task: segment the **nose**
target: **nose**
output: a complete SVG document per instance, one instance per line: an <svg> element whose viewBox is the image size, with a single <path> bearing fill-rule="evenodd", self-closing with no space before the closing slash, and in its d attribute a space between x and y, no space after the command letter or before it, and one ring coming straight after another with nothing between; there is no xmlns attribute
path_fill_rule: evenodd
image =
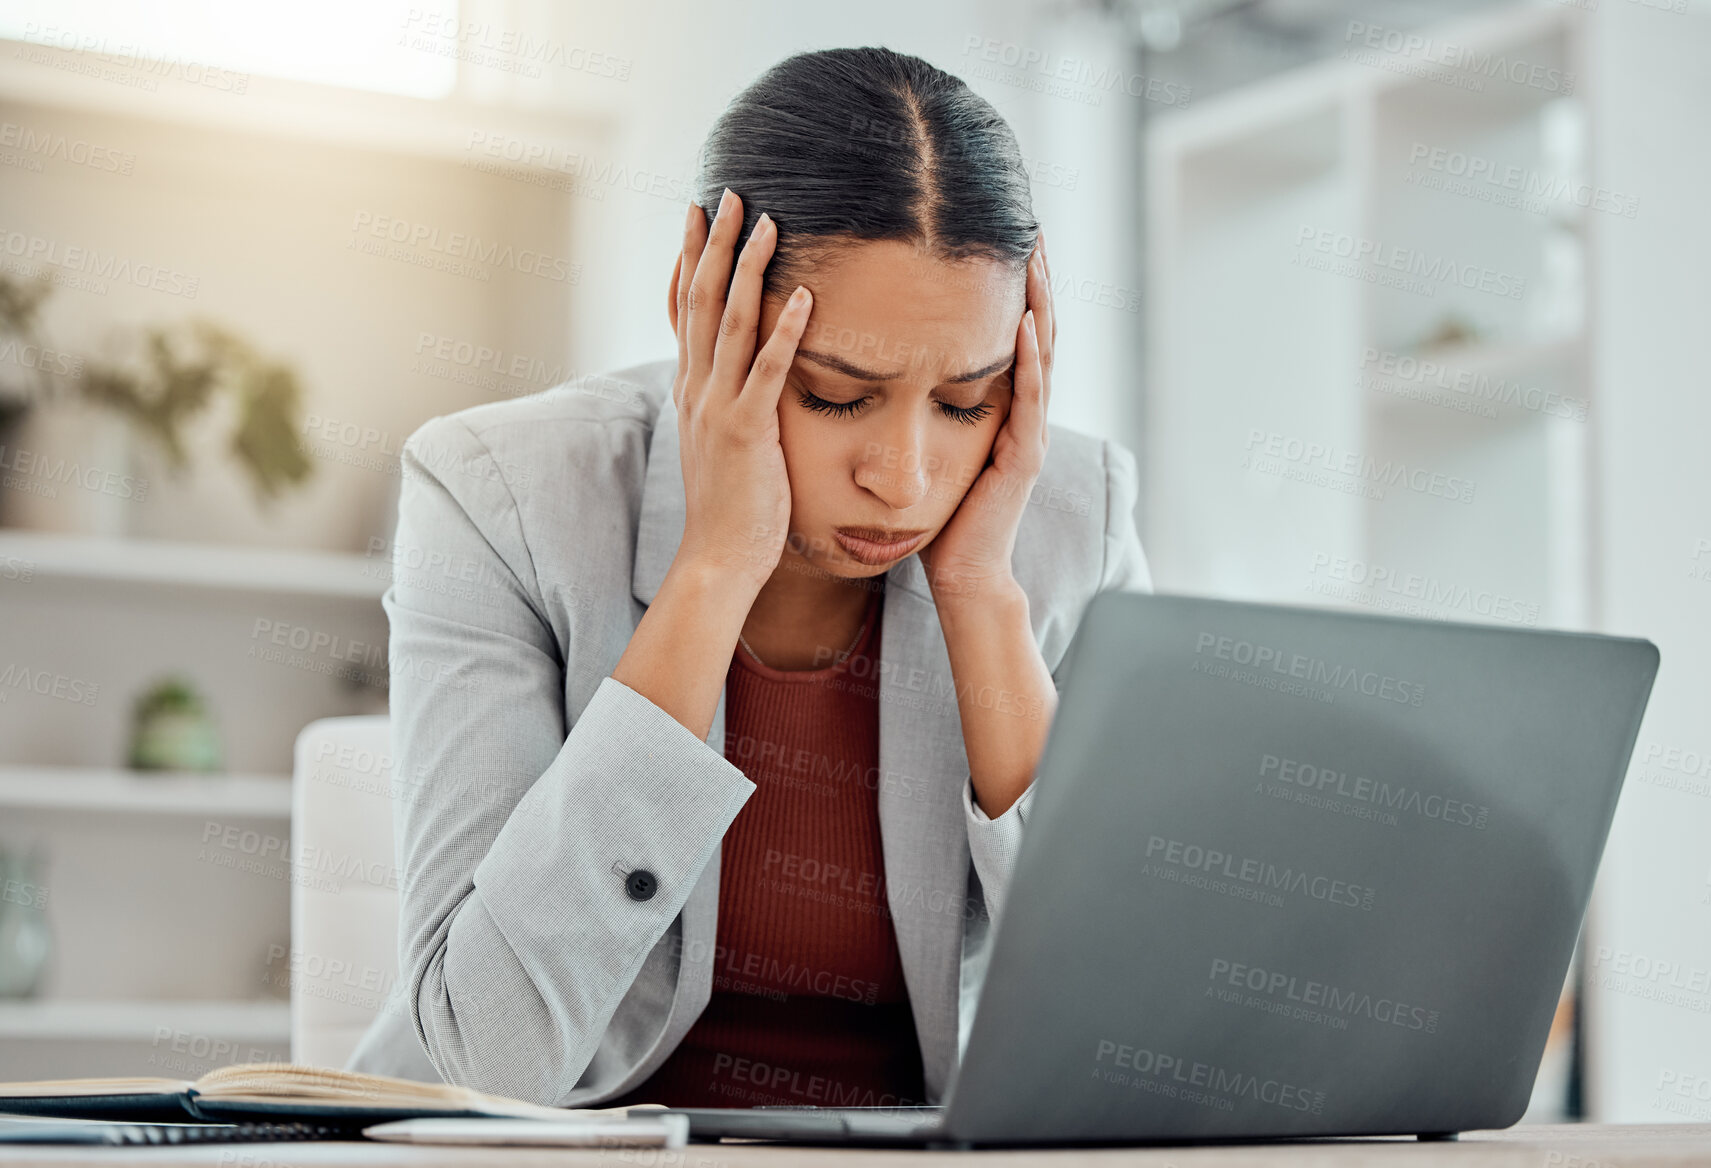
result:
<svg viewBox="0 0 1711 1168"><path fill-rule="evenodd" d="M925 419L906 412L900 421L875 440L867 442L862 460L855 473L856 483L876 496L894 511L906 510L925 498L930 488L924 424Z"/></svg>

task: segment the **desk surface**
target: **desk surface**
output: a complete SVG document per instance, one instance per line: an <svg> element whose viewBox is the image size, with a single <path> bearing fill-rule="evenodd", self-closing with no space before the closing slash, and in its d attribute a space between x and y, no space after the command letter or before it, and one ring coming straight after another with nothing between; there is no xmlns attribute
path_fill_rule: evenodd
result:
<svg viewBox="0 0 1711 1168"><path fill-rule="evenodd" d="M1374 1164L1424 1166L1442 1164L1470 1168L1681 1168L1711 1164L1711 1124L1683 1125L1533 1125L1488 1132L1464 1133L1459 1141L1421 1144L1411 1138L1317 1141L1286 1144L1051 1151L1007 1151L972 1153L785 1147L754 1144L692 1145L678 1152L642 1148L605 1150L462 1148L374 1143L311 1142L162 1148L0 1147L0 1165L110 1166L116 1163L218 1165L228 1168L310 1168L316 1166L428 1165L437 1168L555 1165L564 1168L909 1168L929 1164L939 1167L968 1155L1009 1168L1082 1164L1201 1168L1258 1168L1276 1165L1321 1168L1352 1168Z"/></svg>

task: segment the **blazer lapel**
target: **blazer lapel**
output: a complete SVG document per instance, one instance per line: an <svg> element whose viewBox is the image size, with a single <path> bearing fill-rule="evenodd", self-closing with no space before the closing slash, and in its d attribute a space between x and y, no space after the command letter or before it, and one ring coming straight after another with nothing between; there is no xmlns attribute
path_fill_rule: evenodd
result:
<svg viewBox="0 0 1711 1168"><path fill-rule="evenodd" d="M968 773L958 708L942 631L921 564L913 554L888 571L883 613L879 694L879 809L887 895L922 1051L925 1082L931 1098L941 1098L957 1055L958 995L969 851L961 800ZM680 462L678 418L668 387L653 429L639 515L631 592L644 605L653 601L682 539L686 514ZM681 986L664 1036L675 1042L709 999L717 916L718 849L683 909L684 963L690 985ZM725 700L722 692L707 742L723 752Z"/></svg>
<svg viewBox="0 0 1711 1168"><path fill-rule="evenodd" d="M925 1086L931 1099L941 1100L957 1056L958 1004L964 917L970 856L961 798L968 770L951 670L936 607L917 556L912 555L889 570L883 608L879 724L879 806L887 895L922 1051Z"/></svg>
<svg viewBox="0 0 1711 1168"><path fill-rule="evenodd" d="M686 508L680 459L678 419L668 384L654 424L643 485L632 579L632 593L643 605L652 604L681 542L686 523Z"/></svg>

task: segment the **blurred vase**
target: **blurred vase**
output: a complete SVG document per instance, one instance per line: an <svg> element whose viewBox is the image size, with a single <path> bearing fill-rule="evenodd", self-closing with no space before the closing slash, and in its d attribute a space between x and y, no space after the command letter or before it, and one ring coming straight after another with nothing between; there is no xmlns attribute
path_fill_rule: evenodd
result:
<svg viewBox="0 0 1711 1168"><path fill-rule="evenodd" d="M126 536L132 525L132 510L147 495L148 485L133 470L131 424L113 412L74 401L49 401L34 404L0 432L0 526L104 536Z"/></svg>
<svg viewBox="0 0 1711 1168"><path fill-rule="evenodd" d="M47 890L41 882L42 866L39 854L33 850L28 856L0 850L0 998L30 997L37 992L51 949L51 936L45 912Z"/></svg>

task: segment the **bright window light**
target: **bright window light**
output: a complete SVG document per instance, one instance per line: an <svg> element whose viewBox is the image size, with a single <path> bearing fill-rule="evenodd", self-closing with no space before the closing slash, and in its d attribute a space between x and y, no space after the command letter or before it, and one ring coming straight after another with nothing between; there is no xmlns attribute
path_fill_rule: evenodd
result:
<svg viewBox="0 0 1711 1168"><path fill-rule="evenodd" d="M0 37L103 55L118 63L159 70L164 76L216 67L239 73L267 75L329 85L428 98L449 96L456 82L458 0L292 0L291 4L251 0L0 0Z"/></svg>

